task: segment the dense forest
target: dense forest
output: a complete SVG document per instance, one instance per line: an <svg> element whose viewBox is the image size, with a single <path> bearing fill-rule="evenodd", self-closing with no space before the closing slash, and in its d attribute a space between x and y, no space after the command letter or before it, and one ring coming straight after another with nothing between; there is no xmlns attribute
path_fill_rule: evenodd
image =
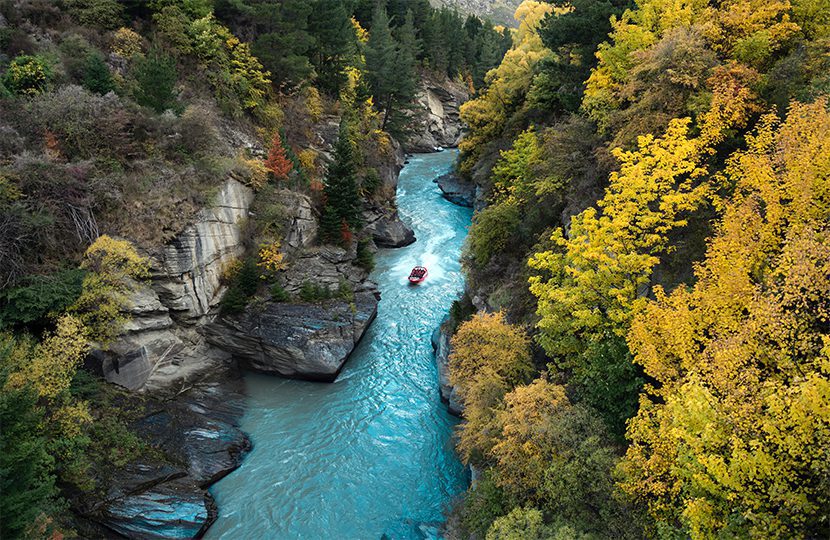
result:
<svg viewBox="0 0 830 540"><path fill-rule="evenodd" d="M421 0L0 0L0 537L65 538L77 533L73 501L102 488L105 473L160 450L132 431L136 400L86 368L89 357L113 344L128 323L127 297L153 273L148 254L174 240L213 199L226 178L238 180L254 193L251 216L244 224L244 255L222 271L220 313L233 315L269 302L355 297L347 283L332 291L310 282L293 298L279 277L287 265L284 223L291 191L311 201L320 232L314 242L347 250L365 272L374 266L364 215L367 206L394 207L394 191L381 180L382 169L418 129L415 103L425 76L454 81L472 96L460 109L467 131L460 145L458 176L475 191L475 213L463 257L468 292L452 306L449 377L464 407L455 444L475 477L467 493L450 511L445 537L505 540L620 538L827 538L830 531L830 0L582 0L520 3L512 29Z"/></svg>
<svg viewBox="0 0 830 540"><path fill-rule="evenodd" d="M460 172L478 185L476 212L465 255L470 295L453 309L457 329L450 358L451 376L465 406L458 449L480 476L456 515L465 535L481 538L822 538L830 534L827 451L830 446L830 329L828 325L830 260L830 103L830 3L813 0L697 2L578 0L565 4L525 1L516 14L523 21L501 65L488 74L489 87L461 109L470 130L462 144Z"/></svg>

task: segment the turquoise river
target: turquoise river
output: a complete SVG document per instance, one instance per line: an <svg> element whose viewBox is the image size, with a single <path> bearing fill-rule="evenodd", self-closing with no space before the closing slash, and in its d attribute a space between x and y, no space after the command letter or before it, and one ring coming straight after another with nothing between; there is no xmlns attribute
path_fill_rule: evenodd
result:
<svg viewBox="0 0 830 540"><path fill-rule="evenodd" d="M438 383L430 337L464 287L458 257L471 220L471 211L444 201L433 179L450 170L457 153L446 152L413 156L400 175L397 197L401 216L414 229L418 241L407 247L378 252L372 278L378 283L382 296L376 319L334 383L308 383L252 374L246 375L248 402L241 428L251 435L254 446L240 468L210 489L219 504L219 518L205 537L211 539L287 539L388 540L435 538L446 507L466 488L468 478L453 449L452 434L456 422L439 399ZM429 278L418 287L406 284L409 270L420 263L429 267Z"/></svg>

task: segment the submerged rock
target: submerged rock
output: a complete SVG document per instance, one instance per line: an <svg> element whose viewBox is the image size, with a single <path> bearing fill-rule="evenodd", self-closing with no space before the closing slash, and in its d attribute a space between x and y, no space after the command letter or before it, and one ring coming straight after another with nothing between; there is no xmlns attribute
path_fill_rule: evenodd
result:
<svg viewBox="0 0 830 540"><path fill-rule="evenodd" d="M230 353L247 367L258 371L294 378L324 381L334 381L353 350L376 315L379 294L373 290L355 293L353 301L331 300L320 303L285 304L268 302L262 310L249 310L241 315L221 317L204 328L205 338L212 344Z"/></svg>
<svg viewBox="0 0 830 540"><path fill-rule="evenodd" d="M476 200L476 185L471 182L462 180L456 173L449 173L439 177L434 180L438 185L442 192L444 198L457 205L472 208Z"/></svg>

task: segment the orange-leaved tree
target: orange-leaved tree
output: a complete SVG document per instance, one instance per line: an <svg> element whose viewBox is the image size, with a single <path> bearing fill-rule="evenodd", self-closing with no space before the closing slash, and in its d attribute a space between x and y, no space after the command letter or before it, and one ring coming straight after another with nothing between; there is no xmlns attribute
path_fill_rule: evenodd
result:
<svg viewBox="0 0 830 540"><path fill-rule="evenodd" d="M288 157L278 130L273 136L270 149L265 163L266 167L271 171L277 180L286 180L293 169L293 163Z"/></svg>

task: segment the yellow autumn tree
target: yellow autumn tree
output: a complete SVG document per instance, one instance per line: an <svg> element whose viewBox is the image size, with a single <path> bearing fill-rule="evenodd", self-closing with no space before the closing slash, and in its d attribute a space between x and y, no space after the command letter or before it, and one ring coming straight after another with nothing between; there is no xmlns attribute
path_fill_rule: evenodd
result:
<svg viewBox="0 0 830 540"><path fill-rule="evenodd" d="M91 339L105 346L118 335L127 319L124 311L127 306L131 280L146 278L149 274L149 262L140 256L129 241L115 239L103 234L88 248L81 267L89 271L83 280L82 293L73 306L72 310L88 330Z"/></svg>
<svg viewBox="0 0 830 540"><path fill-rule="evenodd" d="M503 58L499 66L490 71L485 78L487 85L486 91L478 97L465 103L461 108L461 116L470 129L459 146L462 156L461 171L469 172L482 153L486 144L494 139L501 131L510 115L516 108L530 87L538 64L552 54L543 44L536 30L544 16L553 11L553 6L548 3L526 0L516 9L516 19L519 23L519 28L514 35L514 42Z"/></svg>
<svg viewBox="0 0 830 540"><path fill-rule="evenodd" d="M502 312L494 313L480 313L461 325L451 341L451 354L449 358L450 380L464 403L466 423L460 427L459 449L465 461L476 461L482 459L493 442L489 428L493 420L493 408L497 406L506 392L529 377L533 369L531 361L528 337L523 330L506 322Z"/></svg>
<svg viewBox="0 0 830 540"><path fill-rule="evenodd" d="M826 535L830 469L830 332L830 122L826 97L810 105L794 104L780 127L774 115L766 115L754 135L747 137L748 149L735 154L728 162L725 178L736 186L692 288L678 288L669 295L657 288L656 295L634 319L628 341L637 361L655 382L641 398L639 413L631 420L627 434L632 443L621 467L623 489L646 504L663 529L696 539L723 537L810 538Z"/></svg>

